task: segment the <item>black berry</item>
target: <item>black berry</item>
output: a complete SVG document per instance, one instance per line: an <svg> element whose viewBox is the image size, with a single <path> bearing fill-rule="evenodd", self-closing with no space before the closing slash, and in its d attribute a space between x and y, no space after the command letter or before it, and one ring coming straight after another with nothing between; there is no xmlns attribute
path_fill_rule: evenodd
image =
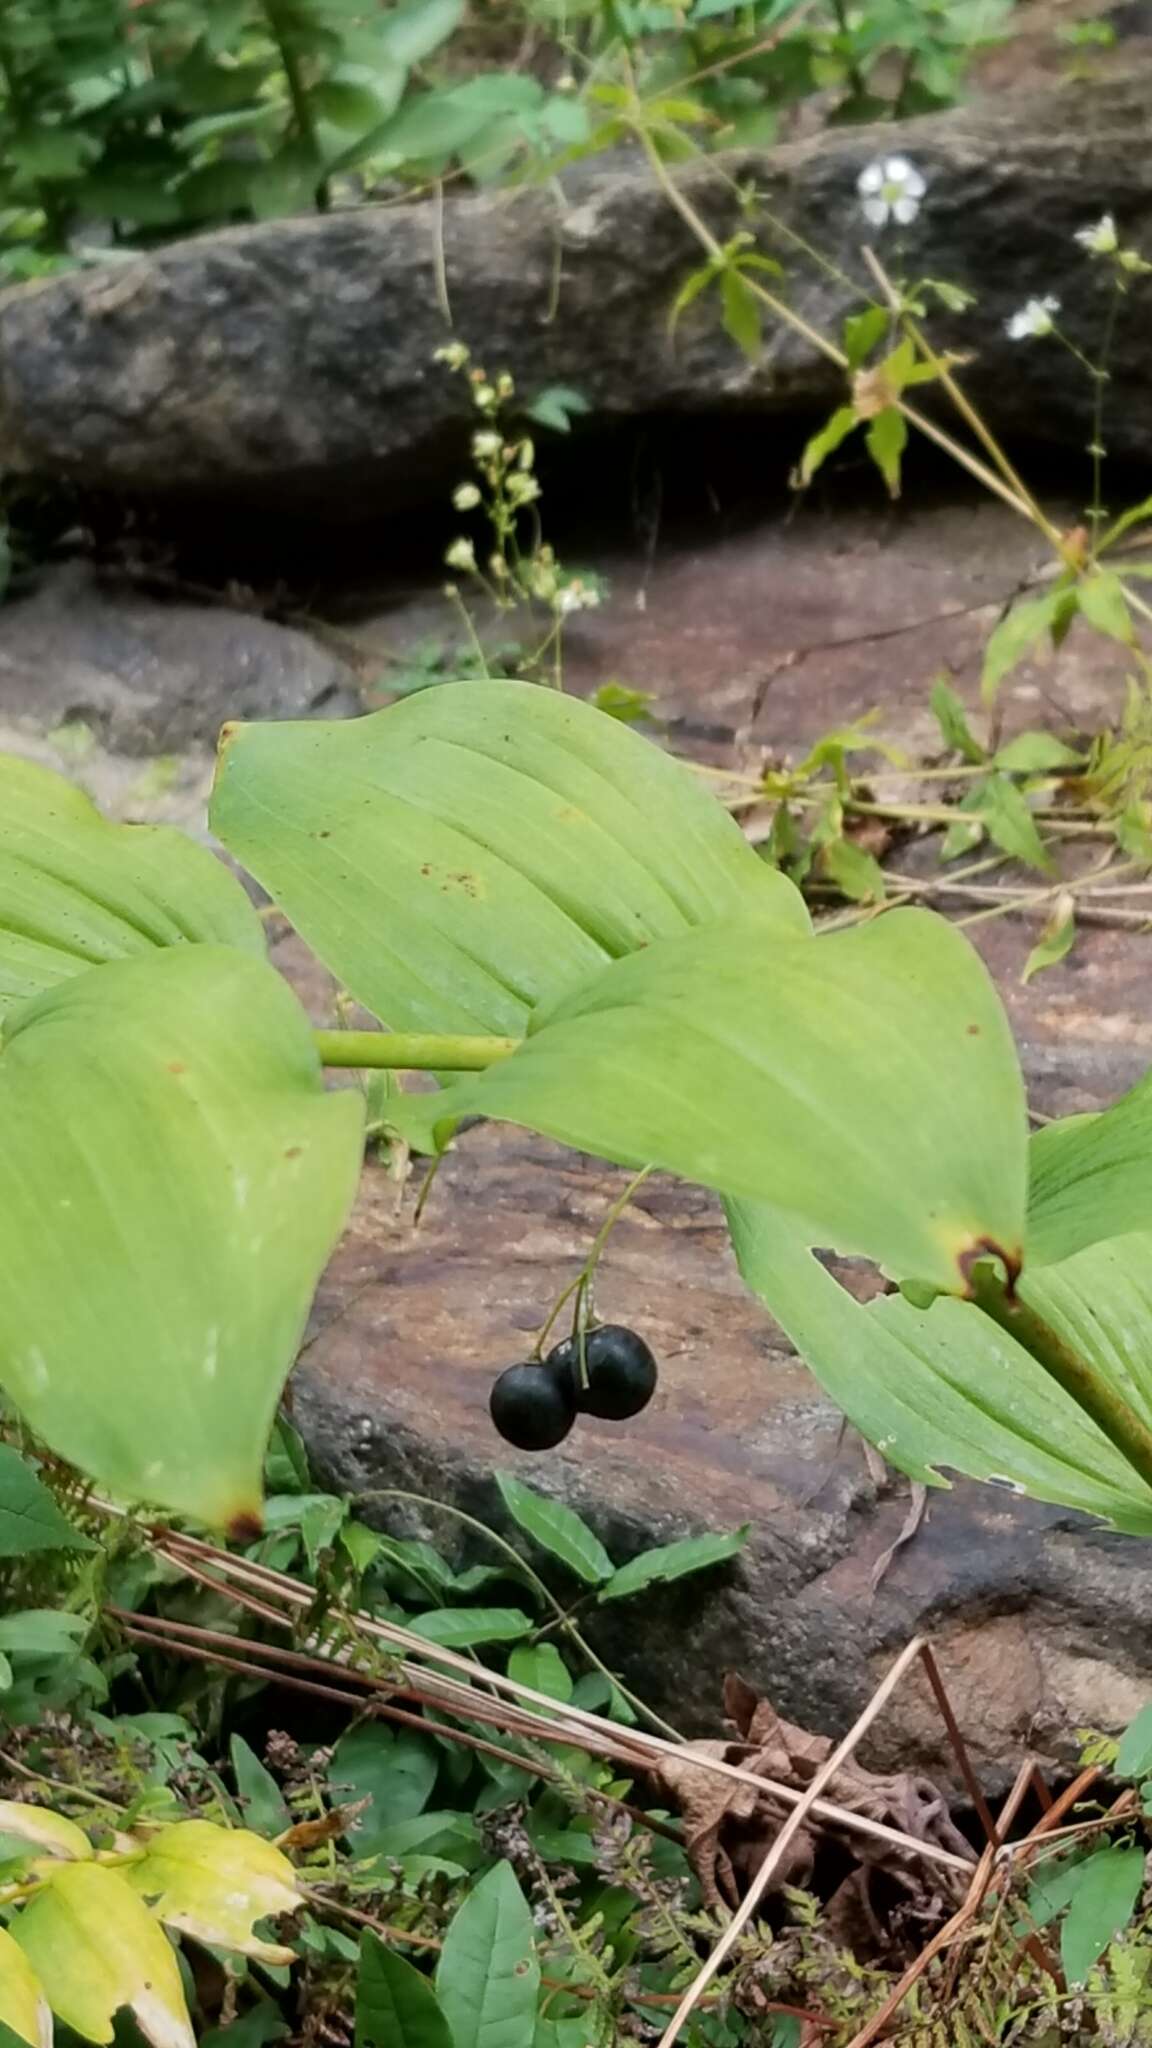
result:
<svg viewBox="0 0 1152 2048"><path fill-rule="evenodd" d="M657 1364L649 1347L637 1333L623 1326L607 1324L589 1330L584 1337L586 1385L581 1375L578 1337L569 1339L550 1354L547 1364L570 1375L576 1410L602 1419L625 1420L641 1412L650 1400L657 1384Z"/></svg>
<svg viewBox="0 0 1152 2048"><path fill-rule="evenodd" d="M519 1449L533 1451L551 1449L569 1434L577 1411L573 1383L567 1372L555 1370L550 1359L547 1363L526 1362L511 1366L497 1378L490 1396L490 1414L500 1436Z"/></svg>

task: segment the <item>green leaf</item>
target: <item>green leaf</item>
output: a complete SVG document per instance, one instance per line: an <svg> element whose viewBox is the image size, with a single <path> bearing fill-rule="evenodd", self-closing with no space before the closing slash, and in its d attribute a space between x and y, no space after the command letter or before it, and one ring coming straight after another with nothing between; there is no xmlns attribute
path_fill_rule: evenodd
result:
<svg viewBox="0 0 1152 2048"><path fill-rule="evenodd" d="M570 432L572 418L590 412L589 401L578 391L565 385L555 385L543 390L526 409L526 416L535 422L562 433Z"/></svg>
<svg viewBox="0 0 1152 2048"><path fill-rule="evenodd" d="M805 488L828 456L834 452L860 422L854 406L847 405L837 409L819 432L809 439L791 479L794 488Z"/></svg>
<svg viewBox="0 0 1152 2048"><path fill-rule="evenodd" d="M11 1446L0 1444L0 1557L24 1556L38 1551L64 1549L91 1550L97 1547L67 1520L58 1507L54 1497L27 1462Z"/></svg>
<svg viewBox="0 0 1152 2048"><path fill-rule="evenodd" d="M518 1525L539 1544L588 1584L598 1584L610 1577L613 1570L612 1560L599 1540L573 1509L535 1492L510 1474L497 1472L496 1482L506 1507Z"/></svg>
<svg viewBox="0 0 1152 2048"><path fill-rule="evenodd" d="M295 1951L258 1937L255 1922L299 1912L304 1903L291 1863L279 1849L247 1829L223 1827L200 1819L175 1823L149 1836L144 1857L124 1867L126 1881L166 1926L205 1945L244 1954L268 1965L290 1963Z"/></svg>
<svg viewBox="0 0 1152 2048"><path fill-rule="evenodd" d="M454 2048L453 2034L429 1981L409 1962L389 1948L369 1929L362 1935L356 1993L354 2048Z"/></svg>
<svg viewBox="0 0 1152 2048"><path fill-rule="evenodd" d="M1074 611L1079 601L1079 590L1062 581L1038 597L1017 601L989 635L985 648L981 688L985 705L993 701L1003 680L1045 635L1051 635L1070 606Z"/></svg>
<svg viewBox="0 0 1152 2048"><path fill-rule="evenodd" d="M213 828L274 897L344 987L394 1029L518 1032L532 1011L637 947L743 906L808 927L800 894L767 868L695 774L645 737L572 698L526 683L443 684L363 719L238 726L224 747L212 807Z"/></svg>
<svg viewBox="0 0 1152 2048"><path fill-rule="evenodd" d="M277 1782L241 1736L233 1733L230 1743L230 1754L239 1805L246 1823L259 1835L270 1838L280 1835L291 1825L292 1817Z"/></svg>
<svg viewBox="0 0 1152 2048"><path fill-rule="evenodd" d="M47 769L15 757L0 755L0 1022L6 1010L96 964L188 943L219 942L262 957L265 949L263 926L241 885L215 856L171 828L108 823L84 794Z"/></svg>
<svg viewBox="0 0 1152 2048"><path fill-rule="evenodd" d="M1030 1181L1027 1232L1028 1265L1047 1267L1099 1241L1152 1228L1152 1071L1107 1110L1097 1115L1060 1119L1035 1131L1030 1140Z"/></svg>
<svg viewBox="0 0 1152 2048"><path fill-rule="evenodd" d="M1047 1875L1043 1871L1036 1876L1027 1902L1032 1922L1042 1925L1059 1910L1066 1912L1061 1934L1061 1958L1071 1987L1082 1985L1110 1942L1130 1923L1143 1884L1144 1850L1138 1846L1111 1845L1097 1850L1072 1867Z"/></svg>
<svg viewBox="0 0 1152 2048"><path fill-rule="evenodd" d="M381 1832L424 1813L438 1775L438 1759L434 1743L405 1728L395 1733L375 1720L347 1732L335 1746L328 1771L329 1795L335 1804L350 1805L366 1799L371 1803L349 1826L348 1836L357 1857L377 1854Z"/></svg>
<svg viewBox="0 0 1152 2048"><path fill-rule="evenodd" d="M816 939L785 937L764 922L731 921L663 943L613 965L546 1014L514 1055L437 1096L404 1098L415 1136L469 1114L506 1119L633 1168L649 1164L731 1195L777 1202L812 1225L810 1242L872 1258L901 1277L930 1281L948 1291L966 1290L964 1262L981 1243L1018 1256L1023 1240L1026 1164L1025 1097L1012 1035L994 987L973 948L945 921L921 910L897 910L874 922Z"/></svg>
<svg viewBox="0 0 1152 2048"><path fill-rule="evenodd" d="M76 1823L50 1809L29 1803L0 1800L0 1834L33 1845L40 1854L71 1861L91 1859L93 1853L92 1846L86 1834Z"/></svg>
<svg viewBox="0 0 1152 2048"><path fill-rule="evenodd" d="M1076 938L1075 899L1070 892L1064 892L1057 898L1052 912L1038 940L1030 951L1021 974L1021 982L1027 984L1036 974L1060 963L1070 952Z"/></svg>
<svg viewBox="0 0 1152 2048"><path fill-rule="evenodd" d="M0 1059L0 1263L8 1277L0 1309L0 1380L34 1431L57 1452L113 1491L222 1527L259 1520L263 1453L282 1384L297 1351L314 1287L353 1198L362 1156L362 1106L354 1091L325 1092L308 1021L286 985L265 962L223 947L188 944L75 976L10 1017Z"/></svg>
<svg viewBox="0 0 1152 2048"><path fill-rule="evenodd" d="M1117 1775L1124 1778L1141 1779L1152 1773L1152 1703L1141 1710L1125 1731L1119 1743L1114 1768Z"/></svg>
<svg viewBox="0 0 1152 2048"><path fill-rule="evenodd" d="M723 329L750 362L758 361L762 344L762 321L760 305L748 284L735 267L729 266L722 271L720 278L720 296Z"/></svg>
<svg viewBox="0 0 1152 2048"><path fill-rule="evenodd" d="M830 879L848 900L860 902L883 902L887 892L887 884L883 870L876 858L849 838L835 837L826 842L819 852L818 873Z"/></svg>
<svg viewBox="0 0 1152 2048"><path fill-rule="evenodd" d="M143 2035L158 2048L194 2048L194 2036L186 2008L176 1956L163 1931L120 1872L94 1863L53 1864L44 1887L25 1905L11 1932L36 1974L56 2015L85 2039L102 2044L113 2042L115 2013L128 2007Z"/></svg>
<svg viewBox="0 0 1152 2048"><path fill-rule="evenodd" d="M268 2048L268 2044L284 2039L290 2032L277 2007L271 2000L265 1998L250 2007L227 2025L209 2029L200 2036L199 2048Z"/></svg>
<svg viewBox="0 0 1152 2048"><path fill-rule="evenodd" d="M914 1309L896 1294L862 1306L807 1249L804 1232L767 1204L727 1203L736 1260L746 1284L757 1293L832 1399L889 1463L926 1485L943 1484L942 1467L1100 1517L1133 1534L1152 1535L1152 1498L1111 1443L1023 1348L970 1303L938 1298L927 1311ZM1127 1399L1133 1391L1124 1350L1124 1326L1134 1329L1129 1289L1148 1271L1152 1239L1095 1247L1057 1272L1030 1275L1020 1286L1031 1306L1074 1341L1074 1323L1086 1330L1095 1307L1104 1316L1091 1362L1107 1373L1110 1359Z"/></svg>
<svg viewBox="0 0 1152 2048"><path fill-rule="evenodd" d="M1112 523L1100 539L1097 552L1102 554L1134 526L1152 518L1152 496L1136 503L1131 506Z"/></svg>
<svg viewBox="0 0 1152 2048"><path fill-rule="evenodd" d="M972 734L961 698L942 675L933 684L930 700L931 708L937 720L945 746L959 753L964 761L973 765L981 764L985 758L984 750Z"/></svg>
<svg viewBox="0 0 1152 2048"><path fill-rule="evenodd" d="M994 757L994 766L1009 773L1040 774L1060 771L1066 768L1081 769L1085 765L1084 756L1048 732L1037 731L1021 733L997 751Z"/></svg>
<svg viewBox="0 0 1152 2048"><path fill-rule="evenodd" d="M623 1599L653 1584L670 1582L725 1561L737 1555L746 1545L750 1524L745 1524L736 1530L683 1539L646 1551L619 1568L598 1596L601 1602Z"/></svg>
<svg viewBox="0 0 1152 2048"><path fill-rule="evenodd" d="M7 1930L0 1926L0 2029L8 2030L8 2048L15 2042L31 2043L31 2048L51 2048L52 2038L51 2012L38 1979L22 1950Z"/></svg>
<svg viewBox="0 0 1152 2048"><path fill-rule="evenodd" d="M404 0L402 4L388 10L373 27L373 39L392 63L406 69L422 62L446 41L459 25L464 9L464 0Z"/></svg>
<svg viewBox="0 0 1152 2048"><path fill-rule="evenodd" d="M669 312L668 323L669 337L673 336L683 314L688 308L719 276L723 268L722 260L718 257L704 264L690 274L678 290Z"/></svg>
<svg viewBox="0 0 1152 2048"><path fill-rule="evenodd" d="M865 440L868 453L884 480L890 496L894 499L899 498L901 485L901 459L908 440L908 427L903 415L895 406L887 406L872 419L866 431Z"/></svg>
<svg viewBox="0 0 1152 2048"><path fill-rule="evenodd" d="M532 1915L510 1864L502 1861L489 1871L457 1911L449 1925L436 1974L436 1993L452 2032L454 2048L532 2048L540 1973L535 1947Z"/></svg>
<svg viewBox="0 0 1152 2048"><path fill-rule="evenodd" d="M529 1617L518 1609L442 1608L411 1618L406 1625L411 1631L434 1643L455 1649L470 1648L480 1644L514 1641L530 1633L533 1625Z"/></svg>
<svg viewBox="0 0 1152 2048"><path fill-rule="evenodd" d="M1118 640L1125 645L1132 645L1134 630L1127 598L1119 576L1112 571L1101 570L1083 579L1077 587L1080 615L1101 634Z"/></svg>
<svg viewBox="0 0 1152 2048"><path fill-rule="evenodd" d="M873 306L858 314L847 316L843 323L843 347L848 360L847 366L850 372L859 369L873 349L888 333L892 316L886 307Z"/></svg>
<svg viewBox="0 0 1152 2048"><path fill-rule="evenodd" d="M542 1642L532 1645L522 1645L512 1651L508 1660L507 1675L516 1682L567 1705L572 1700L573 1680L559 1652L552 1643Z"/></svg>
<svg viewBox="0 0 1152 2048"><path fill-rule="evenodd" d="M56 1609L26 1609L0 1616L0 1648L13 1654L40 1656L71 1655L88 1634L89 1626L83 1616Z"/></svg>
<svg viewBox="0 0 1152 2048"><path fill-rule="evenodd" d="M1007 854L1045 873L1053 872L1052 859L1041 839L1027 802L1019 787L1004 774L992 774L982 783L972 806L974 812L984 823L990 838Z"/></svg>

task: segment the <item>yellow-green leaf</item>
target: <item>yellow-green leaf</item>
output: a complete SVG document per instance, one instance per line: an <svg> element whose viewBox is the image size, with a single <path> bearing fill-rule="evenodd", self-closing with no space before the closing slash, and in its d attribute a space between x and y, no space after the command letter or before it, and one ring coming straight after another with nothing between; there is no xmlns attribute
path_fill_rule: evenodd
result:
<svg viewBox="0 0 1152 2048"><path fill-rule="evenodd" d="M83 1830L71 1821L48 1808L14 1801L0 1801L0 1833L20 1838L50 1857L70 1860L86 1860L93 1856L91 1843Z"/></svg>
<svg viewBox="0 0 1152 2048"><path fill-rule="evenodd" d="M14 1938L39 1979L54 2013L86 2040L106 2045L114 2039L114 2015L127 2007L153 2048L194 2048L194 2037L184 1999L176 1957L166 1935L119 1871L93 1862L55 1865L43 1889L26 1904L13 1925Z"/></svg>
<svg viewBox="0 0 1152 2048"><path fill-rule="evenodd" d="M259 955L266 950L262 924L244 889L218 858L183 834L166 827L114 824L104 819L86 795L49 770L14 756L0 756L0 1013L93 965L186 943L219 942Z"/></svg>
<svg viewBox="0 0 1152 2048"><path fill-rule="evenodd" d="M297 1349L314 1287L353 1198L362 1158L363 1107L356 1091L325 1092L309 1021L285 983L265 962L223 947L189 945L99 967L64 983L11 1016L0 1056L0 1382L37 1434L61 1455L122 1496L150 1501L218 1527L250 1527L261 1515L261 1460L279 1394Z"/></svg>
<svg viewBox="0 0 1152 2048"><path fill-rule="evenodd" d="M224 1828L201 1820L170 1825L149 1838L144 1858L125 1867L126 1880L166 1925L207 1945L241 1952L271 1965L293 1961L294 1950L259 1938L254 1931L255 1921L298 1911L302 1901L292 1864L272 1843L246 1830Z"/></svg>
<svg viewBox="0 0 1152 2048"><path fill-rule="evenodd" d="M38 1979L28 1960L10 1933L0 1926L0 2022L33 2048L51 2048L53 2033L51 2010Z"/></svg>

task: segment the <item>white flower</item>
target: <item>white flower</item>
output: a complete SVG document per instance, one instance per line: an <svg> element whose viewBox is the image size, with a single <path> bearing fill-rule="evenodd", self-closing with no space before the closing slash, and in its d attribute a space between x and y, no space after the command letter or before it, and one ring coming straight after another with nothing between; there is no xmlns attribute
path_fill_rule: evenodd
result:
<svg viewBox="0 0 1152 2048"><path fill-rule="evenodd" d="M485 430L474 433L471 444L473 455L480 460L485 460L499 455L502 445L501 436L493 430Z"/></svg>
<svg viewBox="0 0 1152 2048"><path fill-rule="evenodd" d="M1054 324L1052 316L1060 310L1060 300L1052 295L1040 299L1032 298L1005 323L1008 336L1014 340L1045 336L1052 333Z"/></svg>
<svg viewBox="0 0 1152 2048"><path fill-rule="evenodd" d="M1096 224L1074 232L1074 240L1093 255L1107 256L1115 254L1118 248L1118 238L1114 219L1111 213L1106 213Z"/></svg>
<svg viewBox="0 0 1152 2048"><path fill-rule="evenodd" d="M553 600L555 608L561 615L567 615L579 610L596 608L600 602L599 591L579 577L575 577L557 591Z"/></svg>
<svg viewBox="0 0 1152 2048"><path fill-rule="evenodd" d="M474 571L476 563L474 543L466 537L459 537L451 543L445 553L444 560L448 567L466 572Z"/></svg>
<svg viewBox="0 0 1152 2048"><path fill-rule="evenodd" d="M481 494L479 489L474 483L463 483L457 487L453 493L452 501L455 508L459 511L467 511L476 507L481 501Z"/></svg>
<svg viewBox="0 0 1152 2048"><path fill-rule="evenodd" d="M470 352L466 346L458 342L442 346L435 351L433 361L441 363L454 370L462 369L469 361Z"/></svg>
<svg viewBox="0 0 1152 2048"><path fill-rule="evenodd" d="M892 156L872 161L859 175L856 185L865 217L874 227L884 227L891 219L902 225L912 223L919 210L919 204L927 189L926 180L916 166L903 156Z"/></svg>

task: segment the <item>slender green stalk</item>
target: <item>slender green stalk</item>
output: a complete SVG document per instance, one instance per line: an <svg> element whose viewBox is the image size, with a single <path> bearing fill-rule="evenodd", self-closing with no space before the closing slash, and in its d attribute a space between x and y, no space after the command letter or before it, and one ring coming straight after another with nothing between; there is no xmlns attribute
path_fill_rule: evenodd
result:
<svg viewBox="0 0 1152 2048"><path fill-rule="evenodd" d="M1016 1339L1100 1429L1147 1486L1152 1490L1152 1430L1116 1391L1026 1303L1017 1297L1010 1299L1005 1283L989 1264L977 1264L971 1276L971 1299L1001 1328Z"/></svg>
<svg viewBox="0 0 1152 2048"><path fill-rule="evenodd" d="M316 166L315 202L319 210L326 211L329 203L327 183L322 172L322 154L306 83L290 25L284 16L281 0L262 0L264 15L284 73L297 130Z"/></svg>
<svg viewBox="0 0 1152 2048"><path fill-rule="evenodd" d="M369 1031L316 1031L313 1036L321 1063L329 1067L403 1070L478 1072L513 1054L523 1042L517 1038L459 1034L412 1034Z"/></svg>

